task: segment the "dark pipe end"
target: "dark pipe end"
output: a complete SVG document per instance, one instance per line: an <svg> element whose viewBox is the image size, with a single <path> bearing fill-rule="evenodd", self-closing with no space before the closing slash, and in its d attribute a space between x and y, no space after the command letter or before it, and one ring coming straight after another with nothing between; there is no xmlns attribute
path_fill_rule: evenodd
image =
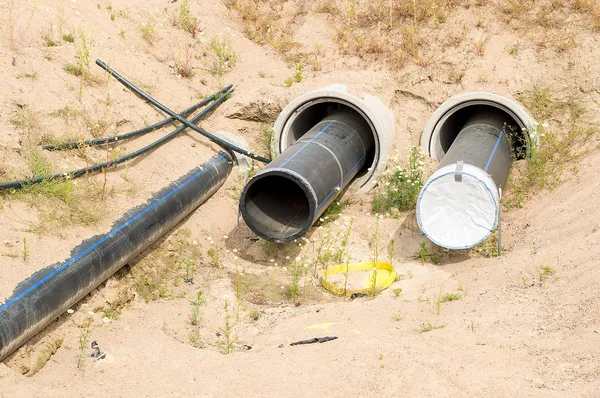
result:
<svg viewBox="0 0 600 398"><path fill-rule="evenodd" d="M440 120L439 131L439 142L436 149L438 159L442 159L449 150L455 140L466 124L474 115L483 114L495 114L506 122L505 132L512 148L512 152L516 159L525 159L527 151L527 136L523 132L527 126L522 126L518 118L509 110L496 104L475 102L462 104Z"/></svg>
<svg viewBox="0 0 600 398"><path fill-rule="evenodd" d="M267 240L278 243L287 243L305 234L313 223L317 202L316 196L307 181L296 173L280 169L266 169L248 182L242 192L240 202L240 211L246 223L254 233Z"/></svg>

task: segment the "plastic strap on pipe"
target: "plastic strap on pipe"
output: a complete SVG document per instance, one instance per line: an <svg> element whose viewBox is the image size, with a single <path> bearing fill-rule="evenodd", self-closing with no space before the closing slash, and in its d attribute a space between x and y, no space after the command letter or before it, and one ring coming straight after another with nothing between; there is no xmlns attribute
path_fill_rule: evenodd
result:
<svg viewBox="0 0 600 398"><path fill-rule="evenodd" d="M462 161L458 161L457 163L456 161L455 178L455 182L462 182L462 177L464 162Z"/></svg>

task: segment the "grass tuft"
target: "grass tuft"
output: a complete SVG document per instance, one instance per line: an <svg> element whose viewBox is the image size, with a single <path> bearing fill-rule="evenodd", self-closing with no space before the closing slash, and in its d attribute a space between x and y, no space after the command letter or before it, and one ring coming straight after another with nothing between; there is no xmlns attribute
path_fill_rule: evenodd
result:
<svg viewBox="0 0 600 398"><path fill-rule="evenodd" d="M379 183L379 188L374 197L372 203L373 210L377 213L386 213L391 210L408 211L414 208L420 191L423 185L423 175L424 155L419 147L411 146L405 163L400 160L398 155L390 158L388 168L383 174L381 181Z"/></svg>

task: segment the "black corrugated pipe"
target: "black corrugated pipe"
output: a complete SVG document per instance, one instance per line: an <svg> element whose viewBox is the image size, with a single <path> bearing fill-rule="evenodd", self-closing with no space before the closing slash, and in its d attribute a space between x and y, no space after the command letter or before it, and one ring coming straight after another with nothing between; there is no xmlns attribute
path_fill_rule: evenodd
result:
<svg viewBox="0 0 600 398"><path fill-rule="evenodd" d="M240 211L247 225L258 235L267 240L280 243L288 242L304 234L320 216L341 190L345 188L366 163L374 148L373 134L365 119L349 109L342 112L334 113L320 121L278 157L258 173L247 183L242 192L240 202Z"/></svg>
<svg viewBox="0 0 600 398"><path fill-rule="evenodd" d="M191 171L156 194L144 205L127 213L122 219L116 222L110 233L90 239L74 249L70 260L46 268L36 273L19 285L12 295L0 308L0 362L7 356L104 281L178 223L219 189L232 170L233 160L229 153L221 152L210 161Z"/></svg>

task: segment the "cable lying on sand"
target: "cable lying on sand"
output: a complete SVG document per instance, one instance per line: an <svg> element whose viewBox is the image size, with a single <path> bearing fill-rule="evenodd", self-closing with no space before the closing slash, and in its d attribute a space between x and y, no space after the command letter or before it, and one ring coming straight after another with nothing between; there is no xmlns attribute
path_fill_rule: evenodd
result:
<svg viewBox="0 0 600 398"><path fill-rule="evenodd" d="M119 74L100 60L98 58L95 63L110 74L121 83L137 95L168 115L182 123L185 126L195 131L208 138L222 147L230 151L236 152L243 155L267 164L271 162L271 160L249 152L218 137L195 125L193 120L188 120L171 110L144 92Z"/></svg>
<svg viewBox="0 0 600 398"><path fill-rule="evenodd" d="M52 175L8 182L0 184L0 190L4 189L21 188L27 185L39 183L49 180L64 180L81 176L93 172L100 171L106 168L112 167L137 157L145 153L158 147L168 141L172 139L186 129L185 125L179 127L167 135L144 147L121 157L107 162L96 164L92 166L71 171ZM234 91L234 88L222 94L213 102L190 120L194 123L196 123L217 106L226 100Z"/></svg>
<svg viewBox="0 0 600 398"><path fill-rule="evenodd" d="M50 151L64 150L81 148L85 146L97 146L132 138L155 131L176 120L172 117L169 117L161 121L145 127L123 134L114 136L76 142L76 141L43 146L42 149ZM186 117L201 107L217 99L221 96L226 94L233 86L232 85L228 85L216 93L211 95L194 105L184 110L179 114L183 117Z"/></svg>

